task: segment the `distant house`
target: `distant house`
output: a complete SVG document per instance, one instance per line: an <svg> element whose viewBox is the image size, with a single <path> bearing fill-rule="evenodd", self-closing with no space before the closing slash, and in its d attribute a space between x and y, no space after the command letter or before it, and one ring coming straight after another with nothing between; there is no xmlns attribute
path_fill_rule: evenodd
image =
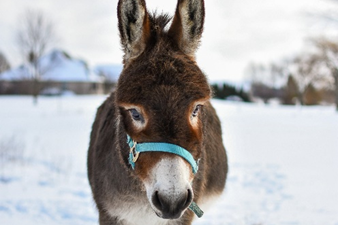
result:
<svg viewBox="0 0 338 225"><path fill-rule="evenodd" d="M103 78L104 82L104 92L107 93L111 92L115 88L119 78L121 72L123 68L124 67L120 64L109 64L107 65L99 65L95 67L94 67L93 71L97 74Z"/></svg>
<svg viewBox="0 0 338 225"><path fill-rule="evenodd" d="M59 50L54 50L40 59L39 62L41 74L40 83L40 93L45 94L56 94L66 92L72 92L76 94L99 94L104 93L104 78L90 70L85 61L78 59L74 59L64 52ZM0 76L0 94L31 94L32 90L31 86L32 82L32 76L30 71L33 69L31 65L27 64L28 65L22 65L14 69L3 72Z"/></svg>

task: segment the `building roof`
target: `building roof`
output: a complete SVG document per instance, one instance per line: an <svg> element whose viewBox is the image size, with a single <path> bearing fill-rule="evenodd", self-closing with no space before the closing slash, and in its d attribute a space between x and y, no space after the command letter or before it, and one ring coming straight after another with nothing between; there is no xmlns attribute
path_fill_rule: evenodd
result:
<svg viewBox="0 0 338 225"><path fill-rule="evenodd" d="M54 50L39 59L39 62L41 74L41 80L44 81L72 82L103 82L103 77L93 72L88 66L85 61L78 59L71 58L69 55L62 51L58 50ZM9 81L26 80L33 79L32 75L33 67L31 64L25 64L15 68L7 71L0 74L0 79Z"/></svg>

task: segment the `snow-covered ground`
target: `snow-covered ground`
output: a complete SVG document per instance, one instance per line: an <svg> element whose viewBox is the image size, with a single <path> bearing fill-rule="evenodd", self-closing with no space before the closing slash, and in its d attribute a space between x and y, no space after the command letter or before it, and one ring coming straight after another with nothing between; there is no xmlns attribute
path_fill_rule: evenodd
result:
<svg viewBox="0 0 338 225"><path fill-rule="evenodd" d="M269 106L219 101L212 100L222 121L224 142L228 152L230 167L226 189L223 195L215 205L207 211L203 217L195 221L194 225L298 225L338 225L338 116L333 107L301 107ZM56 224L75 225L97 224L97 214L91 196L86 174L86 155L89 139L89 134L96 109L106 96L89 96L79 97L40 98L38 106L34 108L31 97L0 97L0 225L31 225L41 224L52 225Z"/></svg>

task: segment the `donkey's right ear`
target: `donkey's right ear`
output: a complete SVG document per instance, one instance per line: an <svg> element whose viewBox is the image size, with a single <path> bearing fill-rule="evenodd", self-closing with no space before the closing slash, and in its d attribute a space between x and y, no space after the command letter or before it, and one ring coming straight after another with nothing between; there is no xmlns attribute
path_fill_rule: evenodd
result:
<svg viewBox="0 0 338 225"><path fill-rule="evenodd" d="M135 58L141 54L144 50L146 46L147 41L150 36L150 24L149 15L146 8L146 4L144 0L119 0L118 7L118 24L120 33L121 43L123 48L124 54L124 64L128 62L130 59Z"/></svg>

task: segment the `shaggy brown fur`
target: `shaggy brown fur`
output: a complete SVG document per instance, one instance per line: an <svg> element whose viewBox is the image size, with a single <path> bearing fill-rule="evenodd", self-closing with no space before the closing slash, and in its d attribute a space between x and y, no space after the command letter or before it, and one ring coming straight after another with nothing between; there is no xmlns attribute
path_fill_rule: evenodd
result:
<svg viewBox="0 0 338 225"><path fill-rule="evenodd" d="M206 78L194 61L194 53L197 48L203 30L204 14L204 0L179 0L173 22L169 29L164 29L169 21L169 17L165 15L151 15L147 12L144 0L120 0L118 7L119 28L122 46L125 52L123 69L116 90L99 108L92 129L90 145L88 153L88 175L94 198L98 208L101 225L128 224L122 215L126 210L137 207L152 214L143 186L143 181L147 176L148 170L165 155L169 154L157 152L141 154L134 171L128 163L129 147L126 142L126 134L130 135L137 142L164 142L173 143L189 150L195 159L200 159L199 169L193 180L194 201L200 203L220 194L224 188L227 171L227 160L222 141L220 122L209 100L211 92ZM142 130L135 127L131 116L125 105L139 106L142 110L143 116L147 122ZM163 220L163 224L191 224L193 213L187 210L181 218L176 220ZM197 126L190 123L191 115L196 106L196 102L203 102L204 106L198 116Z"/></svg>

